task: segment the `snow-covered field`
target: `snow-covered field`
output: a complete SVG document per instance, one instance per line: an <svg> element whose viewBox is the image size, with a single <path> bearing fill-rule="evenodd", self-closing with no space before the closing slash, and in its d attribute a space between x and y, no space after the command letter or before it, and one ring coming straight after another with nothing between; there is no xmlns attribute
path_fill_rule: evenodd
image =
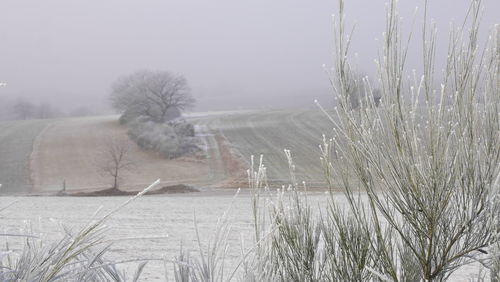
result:
<svg viewBox="0 0 500 282"><path fill-rule="evenodd" d="M235 199L233 193L227 191L219 192L166 196L145 196L133 202L115 215L106 224L109 228L106 239L116 240L108 254L108 258L115 260L148 259L159 259L161 260L150 261L146 267L141 281L165 281L165 267L161 259L172 259L178 252L182 241L184 248L192 250L192 255L196 256L198 251L194 223L195 212L202 242L206 244L211 237L218 219L226 210L232 206L229 213L233 228L229 242L230 246L227 258L228 267L240 261L240 236L246 238L245 246L249 247L252 237L252 227L250 197L249 192L243 191ZM30 223L33 230L41 232L39 236L52 240L57 240L63 230L60 224L75 229L88 222L98 208L103 207L101 215L125 201L127 197L84 198L58 197L26 197L22 198L2 197L0 201L1 207L15 200L20 201L0 213L0 220L3 233L14 234L25 234L24 225ZM469 276L477 273L477 266L468 266L459 270L450 281L468 281ZM312 206L325 207L327 197L322 192L309 195L309 201ZM9 248L17 248L22 238L12 238L0 237L0 246L5 247L5 241L9 239ZM132 275L137 263L124 263L121 267ZM171 279L172 263L166 265ZM343 197L338 195L339 202L343 202ZM167 236L169 238L150 238Z"/></svg>

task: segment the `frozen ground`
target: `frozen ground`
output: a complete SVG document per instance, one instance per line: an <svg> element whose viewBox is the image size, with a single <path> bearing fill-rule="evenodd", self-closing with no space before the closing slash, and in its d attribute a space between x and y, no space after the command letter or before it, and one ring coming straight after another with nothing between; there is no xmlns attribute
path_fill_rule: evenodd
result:
<svg viewBox="0 0 500 282"><path fill-rule="evenodd" d="M108 258L116 260L143 259L170 259L176 255L179 250L181 242L196 255L197 249L195 243L194 213L196 213L201 238L205 244L211 237L219 216L232 205L230 213L233 226L228 257L229 265L239 262L240 254L240 235L247 239L245 246L250 246L252 230L250 195L244 191L234 200L233 193L226 190L225 192L167 196L146 196L126 207L108 221L107 225L110 229L106 239L123 239L137 237L158 237L168 235L167 239L138 239L117 241L111 249ZM18 198L8 197L0 197L0 207L15 200L20 201L0 213L0 221L4 233L23 234L23 224L31 221L32 229L42 231L41 236L50 240L54 240L61 236L61 223L71 228L76 228L86 223L99 206L103 206L102 214L128 199L124 197L89 198L31 197ZM164 281L165 269L161 261L150 261L147 266L141 281ZM468 266L458 271L450 281L468 281L469 276L477 273L477 266ZM310 195L309 201L312 206L325 206L326 198L323 193L315 193ZM138 263L128 263L121 266L131 275ZM19 247L20 238L9 238L9 248ZM0 237L0 247L4 249L6 237ZM167 264L167 272L171 273L173 264ZM343 197L338 195L339 201L343 201Z"/></svg>

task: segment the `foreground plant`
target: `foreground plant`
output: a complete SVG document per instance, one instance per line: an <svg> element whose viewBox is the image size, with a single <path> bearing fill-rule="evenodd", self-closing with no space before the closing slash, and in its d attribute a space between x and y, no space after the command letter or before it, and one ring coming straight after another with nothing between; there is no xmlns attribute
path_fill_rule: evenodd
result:
<svg viewBox="0 0 500 282"><path fill-rule="evenodd" d="M7 281L115 281L128 281L126 275L118 270L116 266L119 262L109 262L102 257L108 250L111 244L106 243L104 235L107 229L103 225L106 220L132 201L145 194L159 183L159 180L142 191L99 219L94 218L85 226L75 233L65 228L65 235L61 239L47 242L40 239L36 234L20 235L2 234L2 236L18 236L25 237L21 252L14 252L7 249L0 257L0 281ZM138 268L131 281L137 281L145 265L143 261Z"/></svg>
<svg viewBox="0 0 500 282"><path fill-rule="evenodd" d="M378 62L378 78L383 95L380 105L376 107L372 87L368 80L355 80L348 58L350 35L344 34L343 1L340 1L340 16L336 25L336 62L331 74L338 105L334 116L329 116L335 126L333 139L322 146L324 162L332 176L342 180L342 185L350 204L350 212L361 221L373 226L374 236L371 243L377 254L376 274L391 281L445 281L453 271L483 254L488 254L488 248L498 242L500 206L499 196L500 160L500 47L498 26L494 28L484 49L480 49L478 41L480 1L473 1L466 21L462 26L451 31L446 67L441 78L435 72L436 28L424 25L422 33L423 60L423 75L417 76L414 72L412 80L406 80L405 62L408 48L403 46L395 0L389 5L382 54ZM355 110L350 106L349 97L359 87L367 94L362 106ZM364 190L368 196L369 217L359 217L361 210L355 191Z"/></svg>
<svg viewBox="0 0 500 282"><path fill-rule="evenodd" d="M498 26L493 29L485 48L481 50L478 41L480 1L473 1L464 25L451 31L445 71L440 78L435 72L436 29L425 24L422 29L423 75L406 80L405 62L408 51L401 41L399 17L395 0L388 6L386 31L381 56L378 62L378 79L383 97L380 101L368 79L358 79L348 60L351 35L346 35L343 13L344 1L340 0L335 36L336 58L331 74L337 105L333 115L322 109L334 125L333 139L323 141L321 159L329 187L333 189L340 185L347 200L347 205L340 205L332 192L326 214L314 214L295 176L290 153L285 151L290 165L291 185L273 194L269 191L262 162L255 168L253 162L249 175L250 188L254 191L252 202L255 234L255 247L251 249L251 255L242 255L241 279L245 281L446 281L456 269L466 264L480 261L490 272L491 281L498 281L500 224L500 43ZM351 102L351 95L363 93L355 109ZM215 280L225 280L222 275Z"/></svg>

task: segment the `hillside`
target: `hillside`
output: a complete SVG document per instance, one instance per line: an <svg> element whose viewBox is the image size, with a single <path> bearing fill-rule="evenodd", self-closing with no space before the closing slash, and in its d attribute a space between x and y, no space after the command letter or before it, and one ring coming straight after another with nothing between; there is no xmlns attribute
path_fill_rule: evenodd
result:
<svg viewBox="0 0 500 282"><path fill-rule="evenodd" d="M31 153L33 148L33 143L36 137L51 121L45 120L33 120L31 121L16 121L0 122L0 183L2 186L0 193L5 194L15 194L20 193L25 194L31 192L32 187L29 162Z"/></svg>
<svg viewBox="0 0 500 282"><path fill-rule="evenodd" d="M216 134L222 134L244 161L249 161L252 154L257 160L260 154L264 155L264 161L267 168L267 174L270 182L275 184L288 183L290 176L289 166L284 153L284 149L290 150L294 161L297 176L299 181L303 180L313 186L324 186L324 178L320 162L320 153L319 146L322 142L322 135L330 136L333 125L324 114L317 110L299 110L295 111L285 110L279 111L237 112L233 112L196 119L196 123L206 127Z"/></svg>
<svg viewBox="0 0 500 282"><path fill-rule="evenodd" d="M104 189L110 187L110 178L102 175L97 164L99 160L99 154L105 146L110 137L127 139L126 128L118 123L118 116L96 117L68 119L52 123L47 128L37 139L33 151L31 167L33 178L34 192L53 192L61 190L65 184L67 191L84 191ZM167 160L154 153L144 151L133 143L129 157L135 164L133 171L124 171L122 181L121 189L128 190L136 190L153 181L160 178L164 185L172 185L181 183L195 185L207 185L219 181L221 177L218 167L206 159L199 159L192 157L186 157L173 160ZM209 155L215 154L210 147L207 151Z"/></svg>
<svg viewBox="0 0 500 282"><path fill-rule="evenodd" d="M319 160L319 148L322 134L330 131L331 125L320 111L244 111L232 112L193 114L187 118L196 125L198 134L204 139L206 147L206 158L190 156L169 160L159 157L156 153L147 152L133 145L130 156L136 164L136 169L132 172L124 172L121 189L133 191L158 178L162 179L164 185L186 184L196 186L227 187L234 188L246 186L246 173L251 155L264 155L270 182L276 184L286 183L289 178L289 170L283 149L290 149L294 158L299 181L306 180L310 185L323 186L323 178ZM119 124L116 115L43 121L23 121L0 123L0 178L3 185L3 193L51 193L59 191L65 186L68 191L92 191L108 188L111 180L103 176L97 167L98 153L110 136L126 138L126 128Z"/></svg>

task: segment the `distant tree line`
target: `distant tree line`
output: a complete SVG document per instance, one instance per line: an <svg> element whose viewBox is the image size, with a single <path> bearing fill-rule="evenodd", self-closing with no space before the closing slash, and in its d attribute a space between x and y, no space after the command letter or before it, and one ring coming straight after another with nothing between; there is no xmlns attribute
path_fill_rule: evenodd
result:
<svg viewBox="0 0 500 282"><path fill-rule="evenodd" d="M37 104L35 104L26 100L19 100L15 102L11 110L13 114L16 119L24 120L33 119L47 119L59 117L63 114L61 111L50 104L45 102Z"/></svg>
<svg viewBox="0 0 500 282"><path fill-rule="evenodd" d="M64 112L57 107L48 102L35 103L25 99L21 98L15 101L1 100L0 103L0 120L19 120L42 119L46 119L66 117L74 117L89 116L95 114L89 109L85 107L79 107L68 112Z"/></svg>

